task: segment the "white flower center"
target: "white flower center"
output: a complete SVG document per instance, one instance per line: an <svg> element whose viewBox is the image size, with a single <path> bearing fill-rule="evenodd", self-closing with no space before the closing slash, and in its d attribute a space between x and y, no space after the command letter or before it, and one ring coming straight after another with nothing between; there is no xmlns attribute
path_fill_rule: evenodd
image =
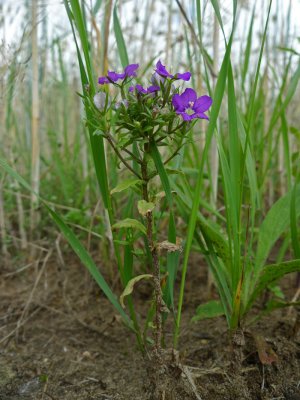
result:
<svg viewBox="0 0 300 400"><path fill-rule="evenodd" d="M189 101L189 107L185 109L185 113L189 115L193 115L194 114L194 110L192 109L194 105L194 102L193 101Z"/></svg>

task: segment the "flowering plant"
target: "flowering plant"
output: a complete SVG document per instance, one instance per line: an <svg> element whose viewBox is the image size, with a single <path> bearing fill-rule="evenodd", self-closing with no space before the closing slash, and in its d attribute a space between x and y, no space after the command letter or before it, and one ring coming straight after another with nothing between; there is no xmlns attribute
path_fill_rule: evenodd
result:
<svg viewBox="0 0 300 400"><path fill-rule="evenodd" d="M176 83L181 81L188 82L192 76L190 72L171 74L159 60L148 84L145 88L139 83L134 81L137 77L138 64L129 64L122 73L109 71L106 76L102 76L97 80L101 88L95 95L86 94L90 111L88 122L94 130L94 135L100 135L107 140L122 164L134 175L134 179L123 181L111 193L133 188L140 196L137 206L139 214L138 219L127 218L114 224L113 228L122 231L126 236L125 246L132 246L134 241L141 235L145 238L145 249L151 269L146 275L133 276L132 270L122 278L125 289L120 299L123 306L125 297L130 295L136 282L142 279L149 279L153 282L154 292L154 305L153 309L155 336L155 354L160 360L162 352L161 348L163 315L173 307L173 290L179 257L180 247L176 233L175 219L173 213L171 187L166 166L175 157L179 154L182 147L187 141L187 135L199 118L208 120L206 113L213 102L209 96L198 97L193 88L187 88L181 93L181 87L176 87ZM159 176L169 208L169 227L167 240L159 242L158 225L155 210L158 205L158 192L152 181L155 176ZM163 250L167 251L164 285L161 284L161 275L160 254ZM119 91L115 97L111 97L108 90L111 85ZM136 326L140 340L139 328Z"/></svg>

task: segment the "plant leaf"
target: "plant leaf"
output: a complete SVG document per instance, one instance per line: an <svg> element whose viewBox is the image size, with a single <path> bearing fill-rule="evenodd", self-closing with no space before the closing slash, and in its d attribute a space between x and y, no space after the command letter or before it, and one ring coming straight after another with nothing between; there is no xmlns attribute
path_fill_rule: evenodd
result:
<svg viewBox="0 0 300 400"><path fill-rule="evenodd" d="M168 176L160 155L159 151L155 143L151 144L150 154L154 162L162 184L170 210L169 213L168 240L169 242L176 243L176 232L175 219L173 211L173 202L172 193ZM168 275L167 284L164 293L164 300L169 308L174 307L174 287L179 261L179 253L177 252L167 253L167 267Z"/></svg>
<svg viewBox="0 0 300 400"><path fill-rule="evenodd" d="M214 318L219 316L224 315L224 311L223 306L221 302L216 300L212 300L208 302L200 305L197 308L195 316L192 318L192 322L200 321L201 320L210 318Z"/></svg>
<svg viewBox="0 0 300 400"><path fill-rule="evenodd" d="M138 200L138 209L139 213L143 216L147 216L145 215L150 212L155 208L155 204L151 202L148 202L144 200L140 200L139 202Z"/></svg>
<svg viewBox="0 0 300 400"><path fill-rule="evenodd" d="M288 194L280 198L271 208L267 214L260 228L258 238L258 244L256 254L254 272L252 287L253 287L257 281L260 272L270 252L272 247L288 226L290 222L290 215L291 193L290 191ZM300 185L298 185L295 195L295 214L297 217L300 213Z"/></svg>
<svg viewBox="0 0 300 400"><path fill-rule="evenodd" d="M139 179L127 179L125 180L124 180L120 183L113 189L112 189L110 193L112 194L121 192L128 189L129 188L135 187L138 185L143 183L143 181Z"/></svg>
<svg viewBox="0 0 300 400"><path fill-rule="evenodd" d="M258 280L257 285L250 298L247 304L245 312L249 310L251 306L265 288L273 282L280 278L289 273L300 271L300 259L295 259L297 260L288 261L277 264L274 264L265 266Z"/></svg>
<svg viewBox="0 0 300 400"><path fill-rule="evenodd" d="M130 228L139 230L140 231L144 234L146 235L146 229L144 225L139 221L135 219L127 218L114 224L112 227L114 229Z"/></svg>
<svg viewBox="0 0 300 400"><path fill-rule="evenodd" d="M123 68L124 68L129 64L129 60L127 50L124 39L119 19L117 13L117 9L116 5L115 5L113 13L113 23L115 35L117 43L118 51L119 55Z"/></svg>
<svg viewBox="0 0 300 400"><path fill-rule="evenodd" d="M183 249L182 248L180 239L179 241L176 240L177 243L175 244L168 241L165 241L158 243L158 249L161 250L168 250L166 251L171 253L177 251L182 252Z"/></svg>
<svg viewBox="0 0 300 400"><path fill-rule="evenodd" d="M263 336L259 335L253 335L257 349L259 357L260 360L263 365L271 365L274 361L274 363L278 362L278 357L277 355L271 347L267 343Z"/></svg>
<svg viewBox="0 0 300 400"><path fill-rule="evenodd" d="M120 304L121 304L123 308L125 308L124 299L127 296L131 294L134 288L134 285L138 282L143 279L149 279L153 278L153 275L149 274L144 274L135 277L130 280L129 281L126 286L123 292L120 297Z"/></svg>

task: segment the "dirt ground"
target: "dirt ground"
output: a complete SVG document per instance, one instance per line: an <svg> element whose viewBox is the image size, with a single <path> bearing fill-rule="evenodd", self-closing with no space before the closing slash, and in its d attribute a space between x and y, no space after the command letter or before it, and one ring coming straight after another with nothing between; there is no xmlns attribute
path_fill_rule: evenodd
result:
<svg viewBox="0 0 300 400"><path fill-rule="evenodd" d="M138 351L133 334L128 332L108 302L87 274L83 266L71 255L63 266L54 253L47 258L26 266L24 270L18 271L20 260L1 267L0 274L0 400L42 399L63 400L143 400L151 397L151 384L148 379L146 362ZM180 362L176 377L184 383L170 395L170 399L222 400L273 399L300 400L300 335L292 336L296 311L280 310L264 318L252 327L253 332L262 336L278 360L270 365L261 365L254 340L246 335L246 342L242 349L242 363L237 369L232 366L233 354L224 318L196 323L189 322L197 306L206 299L206 267L197 259L192 262L189 272L179 351ZM150 293L147 286L141 283L135 292L135 300L143 317L150 300ZM295 291L295 276L290 276L284 280L285 291L290 299ZM171 325L166 325L167 344L171 346Z"/></svg>

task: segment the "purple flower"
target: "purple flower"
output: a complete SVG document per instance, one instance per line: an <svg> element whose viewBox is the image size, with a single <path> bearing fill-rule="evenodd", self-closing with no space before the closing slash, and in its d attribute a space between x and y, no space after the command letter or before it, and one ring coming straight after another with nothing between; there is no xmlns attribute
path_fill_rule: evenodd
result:
<svg viewBox="0 0 300 400"><path fill-rule="evenodd" d="M108 83L110 83L110 81L106 78L108 77L99 77L98 79L98 83L101 85Z"/></svg>
<svg viewBox="0 0 300 400"><path fill-rule="evenodd" d="M134 88L134 86L129 87L129 92L133 93L135 89L139 94L145 94L154 93L160 90L160 87L156 85L152 85L150 86L146 89L141 85L137 84Z"/></svg>
<svg viewBox="0 0 300 400"><path fill-rule="evenodd" d="M160 90L160 87L156 85L152 85L147 88L147 93L152 93L156 92Z"/></svg>
<svg viewBox="0 0 300 400"><path fill-rule="evenodd" d="M166 69L166 67L162 64L160 60L159 60L156 65L155 73L159 75L164 78L168 78L169 77L178 80L178 79L180 80L189 81L191 77L191 73L189 72L181 73L177 73L174 75L170 74Z"/></svg>
<svg viewBox="0 0 300 400"><path fill-rule="evenodd" d="M175 75L175 79L187 81L189 81L191 77L191 73L190 72L186 72L184 73L178 73Z"/></svg>
<svg viewBox="0 0 300 400"><path fill-rule="evenodd" d="M130 65L126 66L124 72L125 72L125 76L128 77L136 77L136 70L138 69L139 65L140 64L128 64Z"/></svg>
<svg viewBox="0 0 300 400"><path fill-rule="evenodd" d="M101 85L109 83L114 83L121 79L122 80L123 80L128 77L135 77L136 75L136 70L138 69L139 65L140 64L128 64L130 65L126 66L123 73L117 73L113 71L108 71L107 76L99 77L98 82Z"/></svg>
<svg viewBox="0 0 300 400"><path fill-rule="evenodd" d="M173 75L172 75L167 71L165 67L161 62L160 60L159 60L156 65L156 69L155 72L161 76L166 78L169 77L173 78Z"/></svg>
<svg viewBox="0 0 300 400"><path fill-rule="evenodd" d="M172 103L175 109L176 113L182 116L183 120L188 121L197 118L205 119L209 119L205 113L210 107L212 103L212 99L208 96L202 96L198 98L196 93L192 88L187 88L181 95L175 94L172 99Z"/></svg>
<svg viewBox="0 0 300 400"><path fill-rule="evenodd" d="M111 71L108 71L107 76L107 77L109 81L116 82L121 79L123 80L125 77L125 73L121 73L121 74Z"/></svg>
<svg viewBox="0 0 300 400"><path fill-rule="evenodd" d="M138 84L135 86L136 91L139 93L143 94L147 94L147 89L143 88L143 86Z"/></svg>

